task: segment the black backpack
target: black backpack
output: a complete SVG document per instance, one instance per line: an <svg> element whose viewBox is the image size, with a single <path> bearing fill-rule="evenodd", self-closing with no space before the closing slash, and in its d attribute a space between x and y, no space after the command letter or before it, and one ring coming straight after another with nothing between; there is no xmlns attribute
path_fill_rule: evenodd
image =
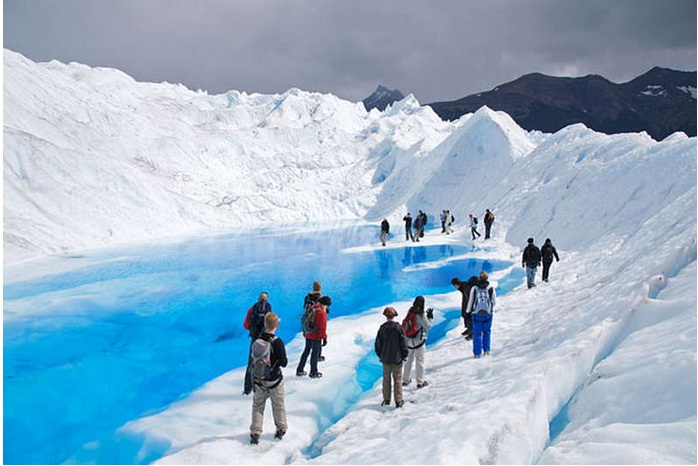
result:
<svg viewBox="0 0 698 466"><path fill-rule="evenodd" d="M267 313L271 311L271 307L268 302L258 301L253 307L250 316L250 332L253 339L258 338L262 333L264 326L264 318Z"/></svg>

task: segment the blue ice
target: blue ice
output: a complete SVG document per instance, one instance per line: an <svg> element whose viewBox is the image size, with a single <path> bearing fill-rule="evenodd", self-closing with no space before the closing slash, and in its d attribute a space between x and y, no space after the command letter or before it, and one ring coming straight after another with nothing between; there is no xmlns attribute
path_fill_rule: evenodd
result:
<svg viewBox="0 0 698 466"><path fill-rule="evenodd" d="M58 463L69 461L100 463L146 463L156 460L168 447L138 456L142 439L125 437L115 431L126 422L163 409L211 379L246 363L249 341L241 322L260 291L268 291L273 310L282 317L281 338L290 342L298 332L301 303L313 280L321 280L324 293L334 298L329 318L358 313L385 303L453 291L449 280L454 276L467 277L482 270L495 271L508 267L510 263L455 258L438 267L413 267L469 253L471 246L448 245L384 248L348 253L344 249L378 242L376 226L344 226L314 231L274 228L254 230L254 234L235 234L95 252L82 259L89 264L63 273L42 272L41 277L4 285L4 460L8 463ZM358 390L345 401L348 407L365 391L372 388L381 372L370 353L357 366ZM459 318L459 310L444 310L448 318L430 332L430 344L436 343ZM243 387L231 387L231 394L241 391ZM31 310L32 318L20 317Z"/></svg>

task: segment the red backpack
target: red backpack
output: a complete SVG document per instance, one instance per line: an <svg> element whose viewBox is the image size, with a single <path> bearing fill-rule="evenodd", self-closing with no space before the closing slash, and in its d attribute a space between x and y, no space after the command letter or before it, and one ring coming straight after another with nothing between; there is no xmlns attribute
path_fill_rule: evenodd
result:
<svg viewBox="0 0 698 466"><path fill-rule="evenodd" d="M416 319L416 314L412 312L408 312L408 313L402 322L402 327L405 334L408 338L413 338L417 337L421 329L418 325Z"/></svg>

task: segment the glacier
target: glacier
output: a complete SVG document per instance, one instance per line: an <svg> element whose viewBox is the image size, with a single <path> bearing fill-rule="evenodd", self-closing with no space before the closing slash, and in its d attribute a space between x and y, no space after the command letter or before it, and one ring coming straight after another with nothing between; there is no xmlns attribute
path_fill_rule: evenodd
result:
<svg viewBox="0 0 698 466"><path fill-rule="evenodd" d="M333 376L311 387L289 379L289 419L295 427L282 442L266 442L255 450L245 443L250 401L237 393L243 371L238 368L208 382L183 400L123 425L122 430L167 447L160 463L243 464L319 463L344 464L585 463L690 464L696 462L696 140L678 132L659 142L644 133L605 135L576 124L551 134L524 131L507 115L485 107L454 122L444 122L411 95L380 112L332 96L292 89L278 96L231 92L213 96L170 83L140 83L119 71L58 62L38 63L4 49L4 223L4 284L12 284L45 273L43 259L69 257L89 250L246 230L261 225L304 225L317 221L355 220L375 224L388 217L395 233L388 246L400 247L401 218L421 208L433 216L447 207L456 215L457 234L447 238L432 229L424 244L468 244L476 258L518 262L526 237L552 238L563 258L553 266L551 281L530 291L519 285L502 297L494 322L496 346L490 359L472 361L455 325L427 353L428 389L408 395L415 400L399 413L378 411L379 388L372 389L330 426L317 421L360 359L381 321L380 306L331 321L336 344L326 347ZM497 217L491 242L471 242L464 225L469 212L480 217L489 207ZM452 292L427 296L440 310L458 309L461 297ZM288 342L292 362L298 354L302 336ZM405 313L407 301L384 302Z"/></svg>

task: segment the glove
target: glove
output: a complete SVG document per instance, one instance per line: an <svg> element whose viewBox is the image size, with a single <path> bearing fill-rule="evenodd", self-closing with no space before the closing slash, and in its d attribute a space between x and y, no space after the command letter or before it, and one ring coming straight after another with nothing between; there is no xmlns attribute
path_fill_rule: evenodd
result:
<svg viewBox="0 0 698 466"><path fill-rule="evenodd" d="M327 338L325 338L324 340L323 338L322 345L322 346L326 346L327 344Z"/></svg>
<svg viewBox="0 0 698 466"><path fill-rule="evenodd" d="M429 319L433 319L433 308L428 308L426 312L427 318Z"/></svg>

